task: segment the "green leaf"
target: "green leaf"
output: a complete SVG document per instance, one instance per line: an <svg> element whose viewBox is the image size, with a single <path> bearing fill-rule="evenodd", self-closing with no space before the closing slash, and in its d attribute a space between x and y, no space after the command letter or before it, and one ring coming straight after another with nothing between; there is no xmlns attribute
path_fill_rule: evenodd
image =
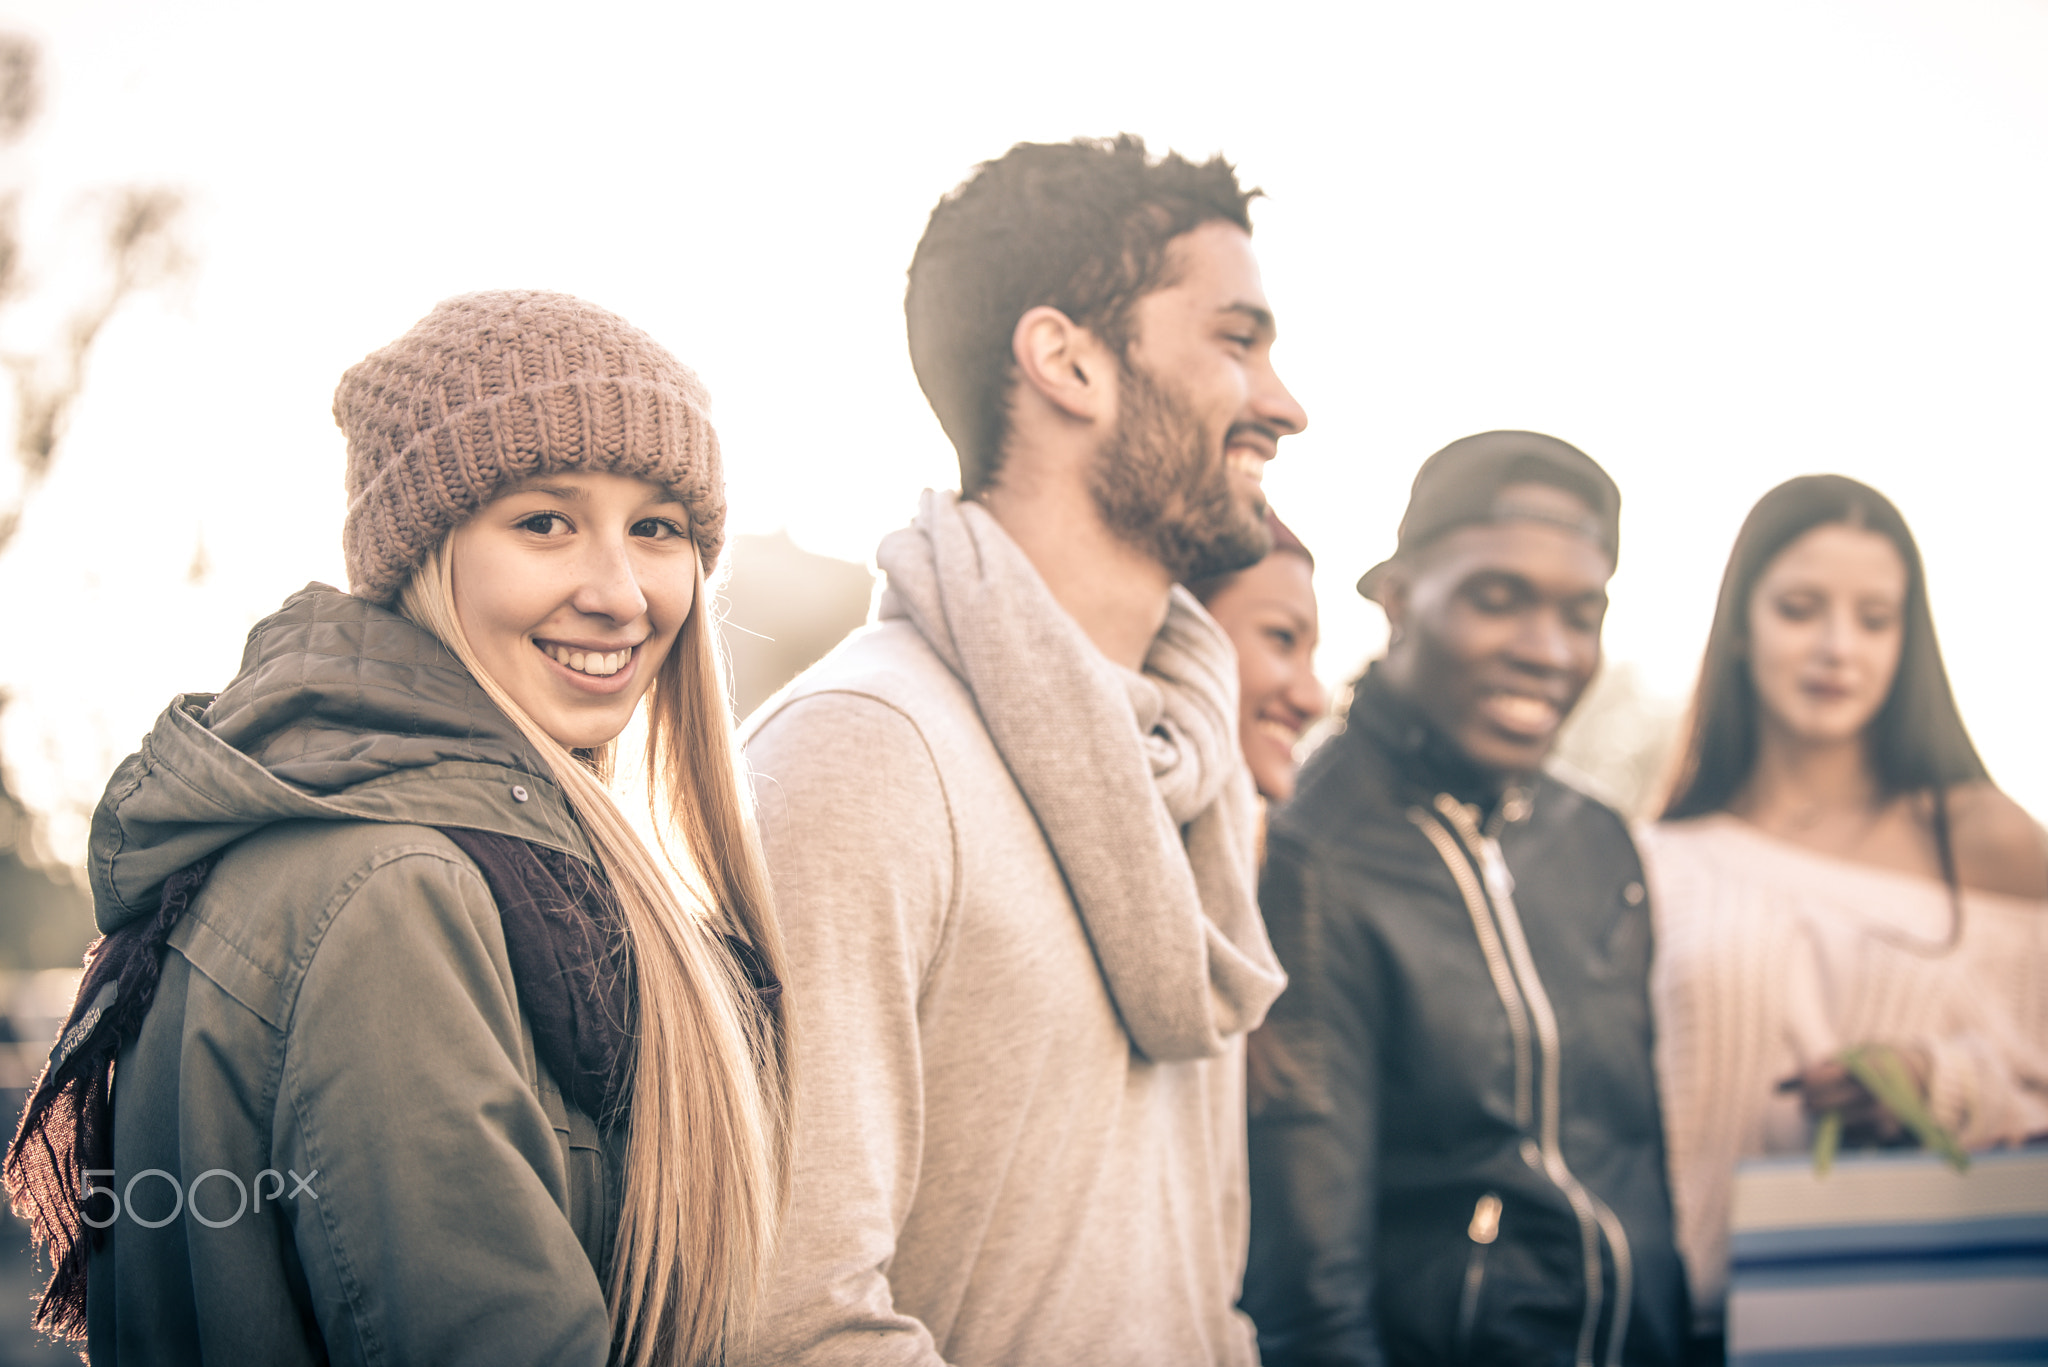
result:
<svg viewBox="0 0 2048 1367"><path fill-rule="evenodd" d="M1816 1177L1826 1177L1831 1170L1839 1147L1842 1125L1841 1112L1830 1111L1822 1116L1816 1127L1813 1152Z"/></svg>
<svg viewBox="0 0 2048 1367"><path fill-rule="evenodd" d="M1839 1058L1850 1073L1928 1149L1939 1154L1959 1173L1968 1170L1970 1159L1955 1137L1935 1119L1909 1068L1893 1048L1878 1043L1849 1048Z"/></svg>

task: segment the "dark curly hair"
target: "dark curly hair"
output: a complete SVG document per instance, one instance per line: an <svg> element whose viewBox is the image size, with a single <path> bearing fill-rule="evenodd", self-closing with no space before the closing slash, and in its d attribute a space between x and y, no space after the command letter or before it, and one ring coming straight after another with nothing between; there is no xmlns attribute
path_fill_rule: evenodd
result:
<svg viewBox="0 0 2048 1367"><path fill-rule="evenodd" d="M911 264L905 304L910 352L919 383L959 455L963 496L974 496L997 474L1009 425L1009 396L1014 379L1013 334L1018 319L1031 308L1047 304L1096 334L1121 357L1127 353L1131 312L1139 298L1171 283L1167 247L1173 239L1212 220L1225 220L1250 233L1249 202L1261 192L1239 187L1234 167L1219 155L1197 165L1174 153L1152 159L1140 137L1123 133L1112 139L1081 139L1059 144L1022 143L983 165L935 206Z"/></svg>

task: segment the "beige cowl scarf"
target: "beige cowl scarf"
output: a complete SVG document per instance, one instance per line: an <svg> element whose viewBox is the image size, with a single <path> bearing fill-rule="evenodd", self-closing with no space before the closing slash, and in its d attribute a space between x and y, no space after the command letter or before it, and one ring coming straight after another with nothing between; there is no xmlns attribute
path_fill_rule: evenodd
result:
<svg viewBox="0 0 2048 1367"><path fill-rule="evenodd" d="M1137 1050L1156 1063L1213 1056L1233 1037L1258 1025L1286 982L1256 909L1254 865L1255 796L1238 748L1236 663L1228 638L1178 586L1139 676L1106 660L1054 597L1027 558L983 507L928 489L912 525L885 538L877 554L886 582L879 615L906 618L973 694L992 739L1039 822L1074 896L1114 1003Z"/></svg>

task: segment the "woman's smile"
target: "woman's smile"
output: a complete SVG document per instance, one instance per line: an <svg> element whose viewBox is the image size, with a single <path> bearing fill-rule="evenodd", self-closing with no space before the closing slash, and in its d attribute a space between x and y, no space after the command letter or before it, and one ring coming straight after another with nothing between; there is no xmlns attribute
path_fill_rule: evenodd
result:
<svg viewBox="0 0 2048 1367"><path fill-rule="evenodd" d="M612 647L575 645L536 638L534 643L540 651L570 674L580 685L621 682L628 677L637 643Z"/></svg>

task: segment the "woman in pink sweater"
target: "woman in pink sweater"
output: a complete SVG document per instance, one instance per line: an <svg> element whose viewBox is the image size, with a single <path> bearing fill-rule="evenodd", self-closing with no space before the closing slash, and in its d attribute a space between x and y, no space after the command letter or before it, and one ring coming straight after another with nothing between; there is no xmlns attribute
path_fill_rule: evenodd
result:
<svg viewBox="0 0 2048 1367"><path fill-rule="evenodd" d="M1726 1276L1728 1207L1733 1169L1742 1157L1808 1148L1818 1116L1838 1112L1847 1144L1893 1144L1907 1138L1900 1122L1850 1075L1840 1058L1853 1045L1888 1044L1904 1060L1937 1120L1974 1148L2048 1131L2048 836L1992 783L1963 726L1937 647L1918 550L1898 510L1876 490L1838 475L1795 478L1766 494L1743 523L1724 578L1684 746L1661 822L1641 835L1657 913L1658 956L1653 976L1672 1189L1702 1337L1719 1335Z"/></svg>

